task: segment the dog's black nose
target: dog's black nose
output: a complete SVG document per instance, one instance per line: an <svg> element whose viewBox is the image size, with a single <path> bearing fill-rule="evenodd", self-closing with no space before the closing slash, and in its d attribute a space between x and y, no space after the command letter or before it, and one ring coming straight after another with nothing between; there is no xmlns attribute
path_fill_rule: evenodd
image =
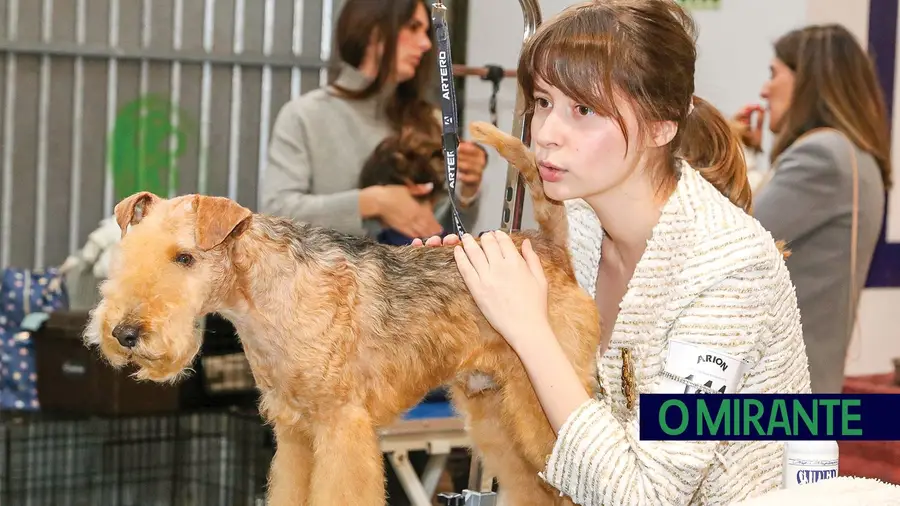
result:
<svg viewBox="0 0 900 506"><path fill-rule="evenodd" d="M140 335L140 329L138 325L121 323L113 329L112 334L123 347L132 348L136 345Z"/></svg>

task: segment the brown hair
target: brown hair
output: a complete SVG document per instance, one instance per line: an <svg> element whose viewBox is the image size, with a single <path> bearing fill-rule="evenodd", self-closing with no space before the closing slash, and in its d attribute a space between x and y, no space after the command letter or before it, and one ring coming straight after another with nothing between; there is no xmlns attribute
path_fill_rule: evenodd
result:
<svg viewBox="0 0 900 506"><path fill-rule="evenodd" d="M886 189L891 187L890 133L885 100L876 75L874 63L849 31L839 24L810 26L789 32L776 41L774 48L776 57L795 73L795 82L790 105L782 120L771 157L773 161L804 133L817 127L830 127L840 131L862 150L872 154L881 169L882 180Z"/></svg>
<svg viewBox="0 0 900 506"><path fill-rule="evenodd" d="M678 158L684 158L736 205L749 212L751 197L745 162L739 140L724 117L707 102L693 95L696 54L694 23L688 14L674 1L644 0L606 0L573 5L544 25L525 43L519 60L518 79L526 98L525 116L530 116L534 109L535 79L540 78L596 112L616 119L627 142L629 141L624 118L615 104L615 96L625 96L637 117L640 136L646 135L652 122L673 121L679 128L671 143L663 148L665 155L658 163L661 169L656 172L661 189L672 189L677 179L675 168ZM689 114L692 102L695 109Z"/></svg>
<svg viewBox="0 0 900 506"><path fill-rule="evenodd" d="M365 161L359 177L358 186L362 188L378 185L388 185L433 184L433 189L427 195L416 197L417 201L432 200L443 191L445 182L442 145L435 137L423 135L416 130L408 130L399 135L389 136L382 141Z"/></svg>
<svg viewBox="0 0 900 506"><path fill-rule="evenodd" d="M384 1L362 0L346 0L336 24L335 35L335 64L343 62L359 69L374 34L378 34L384 44L382 57L379 63L377 77L363 90L350 90L334 85L340 72L331 72L330 84L349 99L365 99L380 93L387 86L392 86L389 81L396 67L397 43L401 29L412 20L418 6L425 6L424 0L398 0ZM424 54L414 77L397 85L395 91L386 102L385 111L392 127L398 133L405 127L411 127L436 135L440 135L440 126L435 113L435 107L426 98L426 88L431 82L431 75L434 65L434 48ZM429 35L433 37L433 29L429 22Z"/></svg>

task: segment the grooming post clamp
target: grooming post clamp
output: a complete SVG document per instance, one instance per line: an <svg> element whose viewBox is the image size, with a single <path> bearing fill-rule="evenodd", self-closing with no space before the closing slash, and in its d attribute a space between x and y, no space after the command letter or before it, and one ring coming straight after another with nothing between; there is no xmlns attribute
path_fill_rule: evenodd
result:
<svg viewBox="0 0 900 506"><path fill-rule="evenodd" d="M505 187L500 229L507 233L521 229L522 213L526 189L523 180L515 167L509 165L507 171L507 177ZM540 6L537 0L519 0L524 18L524 33L523 42L529 39L535 32L542 21ZM530 133L526 118L520 114L524 108L525 99L521 89L517 87L517 95L512 130L512 135L519 138L527 145L531 144Z"/></svg>
<svg viewBox="0 0 900 506"><path fill-rule="evenodd" d="M449 31L446 22L446 8L441 0L437 0L433 5L432 17L438 47L438 65L443 122L443 137L448 181L455 183L456 170L455 149L458 144L455 87L453 81L452 62L450 54ZM448 506L497 506L497 494L492 491L493 479L485 474L478 457L473 454L468 488L461 493L443 493L438 496L442 503ZM508 165L502 217L501 230L508 232L520 229L526 188L518 171L512 164ZM523 42L529 39L535 32L543 20L538 0L519 0L524 20ZM526 145L530 145L530 134L525 116L519 116L524 107L524 97L521 88L517 86L517 94L512 131L512 135L520 138ZM451 208L457 230L462 230L462 225L456 213L453 191L455 185L450 187ZM490 76L495 79L499 80L498 76Z"/></svg>

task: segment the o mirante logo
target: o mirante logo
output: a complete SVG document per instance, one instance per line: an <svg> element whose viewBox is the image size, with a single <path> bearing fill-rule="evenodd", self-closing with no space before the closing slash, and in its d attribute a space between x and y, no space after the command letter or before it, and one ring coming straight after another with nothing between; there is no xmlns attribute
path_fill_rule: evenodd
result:
<svg viewBox="0 0 900 506"><path fill-rule="evenodd" d="M641 394L640 399L640 440L864 440L873 441L900 440L900 426L892 415L900 408L900 396L885 394L846 395L836 394L816 395L812 394Z"/></svg>

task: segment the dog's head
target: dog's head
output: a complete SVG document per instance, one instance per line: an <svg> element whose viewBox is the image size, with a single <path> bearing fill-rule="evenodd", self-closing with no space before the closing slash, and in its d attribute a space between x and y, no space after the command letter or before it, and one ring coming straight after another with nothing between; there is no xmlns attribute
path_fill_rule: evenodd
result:
<svg viewBox="0 0 900 506"><path fill-rule="evenodd" d="M114 251L108 278L100 285L101 300L92 311L84 337L87 345L98 345L104 357L117 368L133 362L137 367L136 378L173 383L191 364L199 351L202 339L198 324L199 320L221 303L220 296L228 291L231 245L248 227L252 214L249 210L226 198L192 195L165 200L148 192L139 192L121 201L115 208L115 215L122 232L122 240Z"/></svg>
<svg viewBox="0 0 900 506"><path fill-rule="evenodd" d="M438 193L443 190L444 179L443 153L440 144L411 130L399 136L390 136L379 144L365 162L360 174L359 187L364 188L376 185L404 185L433 184L433 191L419 199L425 201L432 201Z"/></svg>

